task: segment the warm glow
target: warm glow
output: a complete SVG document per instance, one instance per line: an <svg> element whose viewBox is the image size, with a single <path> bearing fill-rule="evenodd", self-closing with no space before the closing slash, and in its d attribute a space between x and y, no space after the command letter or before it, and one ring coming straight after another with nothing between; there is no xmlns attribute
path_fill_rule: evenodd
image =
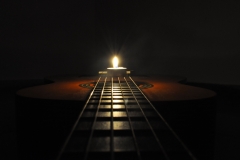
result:
<svg viewBox="0 0 240 160"><path fill-rule="evenodd" d="M118 68L118 58L116 56L114 57L112 63L113 61L113 68Z"/></svg>

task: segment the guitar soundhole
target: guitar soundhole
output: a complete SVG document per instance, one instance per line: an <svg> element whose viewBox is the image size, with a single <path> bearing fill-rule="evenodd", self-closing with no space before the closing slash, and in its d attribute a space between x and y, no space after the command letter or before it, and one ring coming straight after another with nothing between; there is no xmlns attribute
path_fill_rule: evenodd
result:
<svg viewBox="0 0 240 160"><path fill-rule="evenodd" d="M95 86L96 82L89 82L91 83L80 84L79 86L84 88L88 88L91 89Z"/></svg>
<svg viewBox="0 0 240 160"><path fill-rule="evenodd" d="M136 82L136 83L140 89L144 89L151 88L154 86L152 84L143 82ZM96 82L89 82L91 83L86 83L78 85L81 87L86 88L87 88L91 89L95 86Z"/></svg>

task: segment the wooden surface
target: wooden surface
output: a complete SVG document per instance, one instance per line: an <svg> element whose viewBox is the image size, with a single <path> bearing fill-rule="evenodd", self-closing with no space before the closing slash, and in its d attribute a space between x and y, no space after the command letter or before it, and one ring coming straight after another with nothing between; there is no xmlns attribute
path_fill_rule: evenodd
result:
<svg viewBox="0 0 240 160"><path fill-rule="evenodd" d="M215 92L205 89L186 85L177 83L184 80L184 78L178 77L163 76L161 77L139 77L135 76L137 77L132 77L134 81L138 84L149 83L153 85L153 87L142 90L149 99L151 101L178 101L193 100L210 98L215 96ZM51 77L47 80L49 80L54 82L49 84L23 89L17 92L17 95L30 98L48 99L57 100L68 100L81 101L85 101L89 95L92 89L80 87L79 84L93 83L97 81L99 77ZM104 77L100 78L103 82ZM110 80L110 78L107 79Z"/></svg>

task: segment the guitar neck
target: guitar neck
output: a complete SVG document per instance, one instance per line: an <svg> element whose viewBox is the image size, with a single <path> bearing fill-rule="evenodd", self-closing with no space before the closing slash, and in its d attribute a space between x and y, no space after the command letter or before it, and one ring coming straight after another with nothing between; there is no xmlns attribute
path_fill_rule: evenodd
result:
<svg viewBox="0 0 240 160"><path fill-rule="evenodd" d="M134 80L130 77L100 77L96 82L91 93L78 117L59 154L57 158L58 160L85 159L83 160L92 159L126 159L126 157L130 159L182 159L195 159L195 158L187 147L173 130L162 116L144 94Z"/></svg>

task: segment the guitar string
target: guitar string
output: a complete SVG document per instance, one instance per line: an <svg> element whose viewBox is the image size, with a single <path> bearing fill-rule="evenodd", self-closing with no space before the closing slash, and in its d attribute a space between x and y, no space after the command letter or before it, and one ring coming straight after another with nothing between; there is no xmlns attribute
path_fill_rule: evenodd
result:
<svg viewBox="0 0 240 160"><path fill-rule="evenodd" d="M191 152L188 148L183 142L180 138L172 128L157 110L154 106L148 99L145 95L140 89L131 77L129 75L129 78L140 91L145 98L148 102L158 115L163 121L165 124L175 137L180 143L189 155L193 160L197 160L196 158Z"/></svg>
<svg viewBox="0 0 240 160"><path fill-rule="evenodd" d="M93 89L83 108L74 124L68 136L65 141L65 142L62 147L58 155L57 160L59 160L61 157L66 147L66 146L68 143L75 129L83 114L83 113L87 106L93 94L94 93L97 86L98 85L101 78L100 76L99 78L96 83L96 84Z"/></svg>
<svg viewBox="0 0 240 160"><path fill-rule="evenodd" d="M164 156L167 160L171 160L170 159L162 145L160 141L152 127L152 126L149 121L147 117L146 116L146 115L142 109L142 108L133 92L128 82L127 81L127 80L124 76L124 81L125 79L126 83L128 86L132 94L133 95L136 102L139 107L140 111L141 109L142 114L144 117L144 118L148 125L152 133L160 148ZM139 91L141 90L137 87Z"/></svg>
<svg viewBox="0 0 240 160"><path fill-rule="evenodd" d="M113 140L114 136L113 121L113 76L111 79L111 128L110 126L111 132L110 146L111 150L111 159L114 160L114 144Z"/></svg>
<svg viewBox="0 0 240 160"><path fill-rule="evenodd" d="M136 137L134 132L133 127L129 114L126 99L125 101L125 96L124 96L121 83L119 78L118 76L118 80L120 88L124 103L125 107L125 109L127 116L129 124L133 138L135 147L137 151L137 155L139 160L141 160L141 156L139 147L137 143Z"/></svg>
<svg viewBox="0 0 240 160"><path fill-rule="evenodd" d="M86 160L88 157L89 152L90 148L90 144L91 144L94 131L96 123L97 117L99 110L101 104L102 98L104 91L107 79L107 78L106 76L104 82L100 97L96 113L95 114L94 120L92 126L91 131L87 145L85 152L84 160Z"/></svg>

